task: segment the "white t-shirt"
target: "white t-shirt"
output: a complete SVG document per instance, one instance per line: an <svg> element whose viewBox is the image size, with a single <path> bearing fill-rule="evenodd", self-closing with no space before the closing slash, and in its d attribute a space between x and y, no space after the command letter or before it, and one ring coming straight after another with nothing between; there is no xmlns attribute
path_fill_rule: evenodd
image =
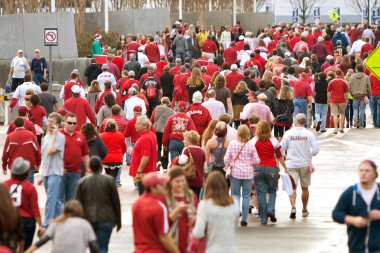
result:
<svg viewBox="0 0 380 253"><path fill-rule="evenodd" d="M11 65L12 68L13 66L13 73L12 77L15 78L24 78L25 76L25 72L30 69L29 63L25 57L19 57L17 56L13 58Z"/></svg>
<svg viewBox="0 0 380 253"><path fill-rule="evenodd" d="M21 85L19 85L16 89L14 95L13 93L13 98L18 99L18 105L20 106L24 106L26 105L25 100L26 92L28 89L32 89L35 93L36 94L40 94L41 92L41 87L31 82L25 82Z"/></svg>
<svg viewBox="0 0 380 253"><path fill-rule="evenodd" d="M133 96L131 97L125 101L124 110L126 117L127 120L130 120L134 118L134 114L133 111L134 107L138 105L142 107L142 115L144 115L146 114L146 110L145 101L142 99L136 96Z"/></svg>
<svg viewBox="0 0 380 253"><path fill-rule="evenodd" d="M377 189L377 184L375 183L372 188L368 190L361 188L360 184L358 184L358 188L361 196L367 205L370 206L370 205L375 194Z"/></svg>
<svg viewBox="0 0 380 253"><path fill-rule="evenodd" d="M107 71L103 71L97 78L98 83L99 81L99 85L102 91L104 91L104 82L108 80L109 81L110 81L112 85L111 84L112 89L116 84L117 83L115 78L113 74Z"/></svg>

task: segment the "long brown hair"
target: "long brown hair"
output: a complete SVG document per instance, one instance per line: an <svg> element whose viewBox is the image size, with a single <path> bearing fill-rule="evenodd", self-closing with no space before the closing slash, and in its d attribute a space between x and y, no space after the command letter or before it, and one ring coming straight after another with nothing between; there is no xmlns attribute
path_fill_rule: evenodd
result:
<svg viewBox="0 0 380 253"><path fill-rule="evenodd" d="M233 198L229 195L228 190L228 188L226 180L222 174L223 173L221 173L217 171L213 171L208 175L206 184L205 189L205 200L210 199L214 202L213 203L219 206L228 206L234 203L234 202Z"/></svg>
<svg viewBox="0 0 380 253"><path fill-rule="evenodd" d="M196 68L193 68L191 75L188 80L188 83L192 85L195 85L203 82L201 75L201 73L200 69L195 67Z"/></svg>
<svg viewBox="0 0 380 253"><path fill-rule="evenodd" d="M0 183L0 227L3 233L4 232L8 232L16 228L16 227L18 223L18 219L17 210L14 208L12 198L11 200L10 193L8 187L4 184Z"/></svg>
<svg viewBox="0 0 380 253"><path fill-rule="evenodd" d="M218 122L218 120L216 119L214 119L210 121L208 126L204 132L203 131L202 140L203 143L202 144L206 145L207 141L213 136L213 134L215 127Z"/></svg>
<svg viewBox="0 0 380 253"><path fill-rule="evenodd" d="M69 218L72 217L78 217L83 218L84 214L83 207L81 203L77 200L71 200L67 202L66 203L64 207L64 213L60 216L55 219L54 222L59 223L63 222Z"/></svg>
<svg viewBox="0 0 380 253"><path fill-rule="evenodd" d="M255 135L259 140L269 140L271 137L271 130L270 126L268 122L263 120L260 120L257 125Z"/></svg>

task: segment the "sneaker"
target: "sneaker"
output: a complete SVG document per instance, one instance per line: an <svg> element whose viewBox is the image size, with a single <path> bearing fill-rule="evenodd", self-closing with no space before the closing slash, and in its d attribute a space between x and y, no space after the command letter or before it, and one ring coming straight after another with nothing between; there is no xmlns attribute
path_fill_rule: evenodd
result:
<svg viewBox="0 0 380 253"><path fill-rule="evenodd" d="M240 223L241 227L246 227L248 224L246 221L242 220Z"/></svg>
<svg viewBox="0 0 380 253"><path fill-rule="evenodd" d="M292 208L291 211L290 217L291 219L295 219L296 217L296 208Z"/></svg>
<svg viewBox="0 0 380 253"><path fill-rule="evenodd" d="M346 126L346 128L349 128L349 123L347 121Z"/></svg>
<svg viewBox="0 0 380 253"><path fill-rule="evenodd" d="M250 205L249 208L249 209L248 213L252 213L252 211L254 208L255 207Z"/></svg>
<svg viewBox="0 0 380 253"><path fill-rule="evenodd" d="M308 210L302 210L302 217L308 217L309 215L309 214Z"/></svg>
<svg viewBox="0 0 380 253"><path fill-rule="evenodd" d="M318 121L316 128L317 133L319 130L320 132L321 122L321 121Z"/></svg>
<svg viewBox="0 0 380 253"><path fill-rule="evenodd" d="M256 218L259 218L259 213L260 212L256 211L255 210L254 215Z"/></svg>
<svg viewBox="0 0 380 253"><path fill-rule="evenodd" d="M354 126L355 128L358 127L358 119L354 119Z"/></svg>
<svg viewBox="0 0 380 253"><path fill-rule="evenodd" d="M277 220L275 216L272 212L267 212L267 216L268 216L271 222L276 222Z"/></svg>
<svg viewBox="0 0 380 253"><path fill-rule="evenodd" d="M327 131L327 130L324 129L319 132L323 133Z"/></svg>
<svg viewBox="0 0 380 253"><path fill-rule="evenodd" d="M338 133L338 130L336 128L333 133L336 134Z"/></svg>
<svg viewBox="0 0 380 253"><path fill-rule="evenodd" d="M344 133L344 130L342 129L338 132L343 133Z"/></svg>

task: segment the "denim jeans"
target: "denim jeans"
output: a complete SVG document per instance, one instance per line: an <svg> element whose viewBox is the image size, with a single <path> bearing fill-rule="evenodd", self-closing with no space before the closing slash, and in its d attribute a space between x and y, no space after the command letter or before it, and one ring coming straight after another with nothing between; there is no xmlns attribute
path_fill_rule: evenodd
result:
<svg viewBox="0 0 380 253"><path fill-rule="evenodd" d="M372 96L371 99L373 112L372 113L373 118L373 122L375 126L380 127L380 96Z"/></svg>
<svg viewBox="0 0 380 253"><path fill-rule="evenodd" d="M43 82L43 74L39 73L33 73L33 81L38 85Z"/></svg>
<svg viewBox="0 0 380 253"><path fill-rule="evenodd" d="M266 224L268 219L267 212L272 212L275 216L275 211L276 191L278 176L279 178L278 168L276 167L256 166L254 170L254 181L256 189L256 193L259 207L259 211L260 221L262 224ZM269 196L267 200L267 192Z"/></svg>
<svg viewBox="0 0 380 253"><path fill-rule="evenodd" d="M315 106L315 118L316 122L322 121L321 122L321 130L325 130L326 126L326 120L328 108L328 104L322 104L316 103Z"/></svg>
<svg viewBox="0 0 380 253"><path fill-rule="evenodd" d="M294 104L294 122L296 122L295 118L298 113L304 113L307 119L307 101L306 99L294 98L293 102Z"/></svg>
<svg viewBox="0 0 380 253"><path fill-rule="evenodd" d="M144 188L142 182L141 181L136 183L135 184L135 185L137 188L139 196L143 194L144 190Z"/></svg>
<svg viewBox="0 0 380 253"><path fill-rule="evenodd" d="M240 206L240 199L242 196L242 219L243 221L247 221L250 202L251 193L252 185L252 179L240 179L232 177L230 178L231 186L231 194L239 204L239 208Z"/></svg>
<svg viewBox="0 0 380 253"><path fill-rule="evenodd" d="M99 248L99 253L107 253L108 251L108 246L112 232L112 231L115 226L115 222L111 221L106 221L102 222L98 222L92 223L92 226L96 235L97 241Z"/></svg>
<svg viewBox="0 0 380 253"><path fill-rule="evenodd" d="M346 107L345 114L346 122L348 123L352 123L353 117L353 99L348 99L347 105Z"/></svg>
<svg viewBox="0 0 380 253"><path fill-rule="evenodd" d="M184 60L186 56L186 52L184 52L176 51L175 58L180 58L181 60L181 64L184 64Z"/></svg>
<svg viewBox="0 0 380 253"><path fill-rule="evenodd" d="M29 177L28 178L31 183L34 184L34 168L30 168L29 171Z"/></svg>
<svg viewBox="0 0 380 253"><path fill-rule="evenodd" d="M36 228L36 222L34 218L25 217L21 217L20 219L24 232L24 249L28 249L32 244Z"/></svg>
<svg viewBox="0 0 380 253"><path fill-rule="evenodd" d="M56 175L48 175L50 176L45 176L43 179L44 187L46 192L47 198L46 196L45 215L45 219L43 223L43 227L46 229L49 226L51 219L55 218L60 215L62 214L62 203L60 198L59 197L62 178L62 176Z"/></svg>
<svg viewBox="0 0 380 253"><path fill-rule="evenodd" d="M183 141L181 140L174 139L170 139L169 144L170 160L172 160L176 157L180 156L184 147Z"/></svg>
<svg viewBox="0 0 380 253"><path fill-rule="evenodd" d="M75 198L76 191L78 182L80 178L80 173L74 172L67 172L67 173L63 175L61 182L60 195L62 203L64 203Z"/></svg>
<svg viewBox="0 0 380 253"><path fill-rule="evenodd" d="M365 110L366 106L364 103L364 99L353 99L354 118L354 120L360 119L359 120L359 128L364 128L365 114Z"/></svg>

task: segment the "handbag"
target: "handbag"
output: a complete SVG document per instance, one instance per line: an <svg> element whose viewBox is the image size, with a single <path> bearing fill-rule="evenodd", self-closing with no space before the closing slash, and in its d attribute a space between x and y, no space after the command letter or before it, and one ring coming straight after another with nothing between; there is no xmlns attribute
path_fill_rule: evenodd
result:
<svg viewBox="0 0 380 253"><path fill-rule="evenodd" d="M187 248L186 253L204 253L206 252L207 240L207 223L206 225L205 232L205 236L202 238L196 238L192 236L192 232L189 232L190 237L189 239L189 243ZM192 222L194 225L195 223L195 216Z"/></svg>
<svg viewBox="0 0 380 253"><path fill-rule="evenodd" d="M277 121L275 122L287 122L289 121L288 116L288 101L287 104L287 108L285 113L277 115L275 120Z"/></svg>
<svg viewBox="0 0 380 253"><path fill-rule="evenodd" d="M189 152L189 158L187 162L182 166L181 166L185 173L186 178L192 180L190 179L194 179L196 175L196 171L194 161L191 152L192 151L188 148L187 148Z"/></svg>
<svg viewBox="0 0 380 253"><path fill-rule="evenodd" d="M12 91L12 80L13 79L9 78L6 83L5 88L5 93L11 93Z"/></svg>
<svg viewBox="0 0 380 253"><path fill-rule="evenodd" d="M226 178L229 179L232 173L233 166L231 163L227 169L226 174ZM242 147L239 151L234 160L235 163L236 161L239 157L242 151L246 144L245 142Z"/></svg>

